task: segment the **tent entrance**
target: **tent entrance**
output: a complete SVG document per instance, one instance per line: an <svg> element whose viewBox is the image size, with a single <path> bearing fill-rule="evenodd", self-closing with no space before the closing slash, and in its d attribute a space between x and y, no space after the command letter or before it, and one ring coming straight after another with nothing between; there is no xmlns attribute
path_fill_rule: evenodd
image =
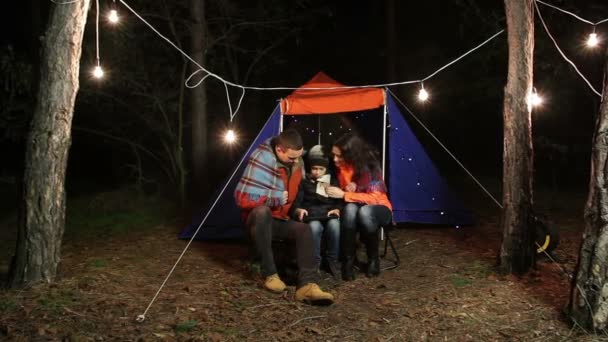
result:
<svg viewBox="0 0 608 342"><path fill-rule="evenodd" d="M283 115L283 129L292 128L298 131L302 136L305 149L308 149L314 145L319 144L329 147L338 138L344 134L351 132L358 134L379 151L382 151L383 143L383 108L369 110L331 114Z"/></svg>

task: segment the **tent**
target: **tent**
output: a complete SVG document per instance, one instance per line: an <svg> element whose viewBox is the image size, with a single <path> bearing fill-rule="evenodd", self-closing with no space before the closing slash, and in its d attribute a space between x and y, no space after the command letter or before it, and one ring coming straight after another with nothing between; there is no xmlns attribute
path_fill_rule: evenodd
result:
<svg viewBox="0 0 608 342"><path fill-rule="evenodd" d="M392 94L388 90L377 88L335 88L344 86L323 73L318 73L315 77L281 101L230 175L224 182L200 216L195 218L192 223L182 231L179 238L191 238L202 223L202 227L197 234L196 239L231 239L244 237L239 211L235 204L233 197L234 190L253 150L264 141L280 132L287 118L295 119L313 115L317 117L355 114L357 118L365 116L376 121L375 126L366 123L362 131L367 133L366 139L376 140L382 153L382 163L391 202L393 206L394 221L398 223L415 223L449 225L469 225L473 223L472 215L449 188L403 116Z"/></svg>

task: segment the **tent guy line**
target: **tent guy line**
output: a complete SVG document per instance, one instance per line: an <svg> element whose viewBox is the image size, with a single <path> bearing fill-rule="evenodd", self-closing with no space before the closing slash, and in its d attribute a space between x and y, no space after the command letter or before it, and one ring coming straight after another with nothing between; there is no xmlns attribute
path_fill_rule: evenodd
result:
<svg viewBox="0 0 608 342"><path fill-rule="evenodd" d="M460 161L432 132L397 96L391 90L387 88L388 92L390 92L400 105L407 110L407 111L424 129L445 151L473 180L493 201L502 211L503 206L487 189Z"/></svg>
<svg viewBox="0 0 608 342"><path fill-rule="evenodd" d="M213 203L203 219L198 226L174 264L155 294L142 314L138 315L136 321L140 323L144 321L147 313L153 304L164 287L193 241L194 240L206 221L209 215L215 207L223 194L226 190L230 183L226 181L226 183ZM233 179L239 168L241 165L247 158L243 157L239 162L237 166L234 170L229 179ZM258 135L254 140L255 142L257 140L271 120L272 117L269 117L261 130ZM252 144L245 153L246 156L255 146Z"/></svg>

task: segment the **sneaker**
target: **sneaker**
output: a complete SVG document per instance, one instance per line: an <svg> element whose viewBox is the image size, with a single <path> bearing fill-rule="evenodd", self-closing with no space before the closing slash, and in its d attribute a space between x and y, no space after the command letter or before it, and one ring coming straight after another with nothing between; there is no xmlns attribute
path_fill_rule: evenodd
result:
<svg viewBox="0 0 608 342"><path fill-rule="evenodd" d="M265 278L264 287L270 291L277 293L279 293L283 292L286 288L286 285L279 277L276 273L272 275Z"/></svg>
<svg viewBox="0 0 608 342"><path fill-rule="evenodd" d="M324 291L320 289L318 285L314 283L309 283L304 286L298 289L295 294L295 300L309 304L316 305L330 305L334 303L334 298L332 294Z"/></svg>

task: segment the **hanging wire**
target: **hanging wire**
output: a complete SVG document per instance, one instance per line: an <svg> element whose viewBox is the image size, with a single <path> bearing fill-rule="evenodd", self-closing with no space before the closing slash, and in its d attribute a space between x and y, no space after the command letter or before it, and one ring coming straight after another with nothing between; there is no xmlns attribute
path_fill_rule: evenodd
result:
<svg viewBox="0 0 608 342"><path fill-rule="evenodd" d="M535 0L535 2L540 3L544 5L555 9L559 11L574 17L575 18L585 23L592 25L597 25L605 22L608 21L608 18L595 22L585 19L573 13L560 8L554 5L545 2L540 0Z"/></svg>
<svg viewBox="0 0 608 342"><path fill-rule="evenodd" d="M452 61L451 61L423 79L388 83L353 86L321 87L308 87L304 88L294 87L286 87L282 86L276 87L266 87L246 86L231 82L212 72L202 66L181 49L167 37L162 34L151 24L147 21L123 0L119 0L125 7L159 36L173 47L185 57L199 68L193 73L197 73L203 71L225 84L234 87L249 90L261 90L265 91L272 90L321 90L344 89L369 88L377 88L402 85L419 83L424 80L427 80L434 76L438 73L489 42L504 32L504 28L483 42Z"/></svg>
<svg viewBox="0 0 608 342"><path fill-rule="evenodd" d="M99 15L100 17L99 8L99 0L96 0L96 20L95 24L96 38L96 58L98 68L100 66L99 39Z"/></svg>
<svg viewBox="0 0 608 342"><path fill-rule="evenodd" d="M551 34L544 20L537 3L538 0L534 2L534 4L540 20L546 32L550 38L553 42L556 48L562 57L574 68L577 73L585 82L592 91L602 99L602 94L594 88L592 84L588 80L579 70L575 64L566 56L560 48L553 36Z"/></svg>

